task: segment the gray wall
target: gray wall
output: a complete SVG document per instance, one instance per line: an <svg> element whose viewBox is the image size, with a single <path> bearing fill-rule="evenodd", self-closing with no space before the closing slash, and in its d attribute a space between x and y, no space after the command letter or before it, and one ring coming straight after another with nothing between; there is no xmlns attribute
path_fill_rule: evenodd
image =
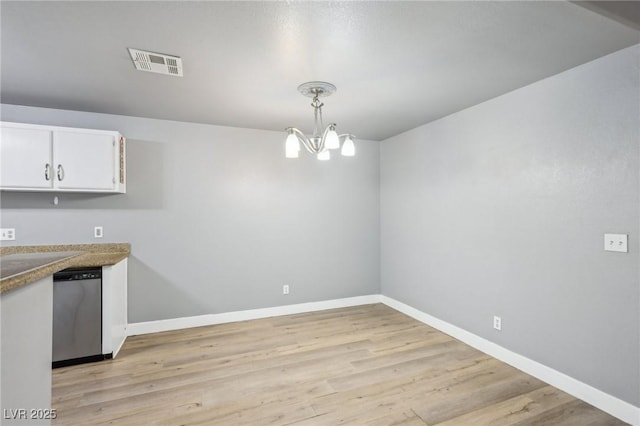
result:
<svg viewBox="0 0 640 426"><path fill-rule="evenodd" d="M298 160L284 159L284 133L204 125L110 115L2 105L1 120L90 128L120 130L127 138L128 172L128 193L123 195L59 195L60 203L54 207L52 194L1 193L1 227L16 227L16 245L64 243L127 242L132 243L132 255L129 261L129 322L136 322L267 307L379 293L379 143L360 141L357 146L357 156L350 158L338 156L327 162L320 162L304 151ZM93 228L96 224L104 226L104 239L93 240ZM282 296L282 284L290 284L291 294Z"/></svg>
<svg viewBox="0 0 640 426"><path fill-rule="evenodd" d="M637 45L381 142L381 277L382 293L551 367L635 405L640 405L640 383L639 170L640 112L639 49ZM629 254L603 252L603 233L629 233ZM492 330L492 315L502 316L502 332Z"/></svg>

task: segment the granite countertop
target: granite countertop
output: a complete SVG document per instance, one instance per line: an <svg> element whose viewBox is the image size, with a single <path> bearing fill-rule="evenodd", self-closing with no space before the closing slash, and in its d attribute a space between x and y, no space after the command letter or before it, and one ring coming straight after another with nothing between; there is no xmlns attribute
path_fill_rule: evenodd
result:
<svg viewBox="0 0 640 426"><path fill-rule="evenodd" d="M0 247L0 294L41 279L67 268L78 267L103 266L112 265L130 256L130 243L113 243L111 244L85 244L65 245Z"/></svg>

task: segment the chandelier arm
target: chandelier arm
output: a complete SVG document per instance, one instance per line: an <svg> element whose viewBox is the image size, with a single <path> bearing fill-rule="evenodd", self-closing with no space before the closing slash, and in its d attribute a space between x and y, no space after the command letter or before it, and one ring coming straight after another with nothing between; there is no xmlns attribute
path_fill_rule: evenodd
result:
<svg viewBox="0 0 640 426"><path fill-rule="evenodd" d="M331 124L327 125L322 135L322 137L319 144L320 145L319 150L318 152L322 151L324 148L327 135L333 125L334 129L336 125L335 123L329 123Z"/></svg>
<svg viewBox="0 0 640 426"><path fill-rule="evenodd" d="M285 130L290 131L294 134L295 134L298 139L307 150L307 151L311 153L315 153L320 152L316 150L312 142L305 136L303 132L298 129L294 127L290 127Z"/></svg>

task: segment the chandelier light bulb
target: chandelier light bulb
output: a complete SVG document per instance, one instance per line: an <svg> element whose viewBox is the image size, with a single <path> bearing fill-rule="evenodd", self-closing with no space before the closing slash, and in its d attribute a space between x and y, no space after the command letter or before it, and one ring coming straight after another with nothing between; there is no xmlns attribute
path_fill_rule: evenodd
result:
<svg viewBox="0 0 640 426"><path fill-rule="evenodd" d="M342 156L354 156L355 154L355 146L353 141L351 137L351 135L347 135L342 147L341 152Z"/></svg>
<svg viewBox="0 0 640 426"><path fill-rule="evenodd" d="M285 146L285 154L286 158L298 158L300 149L300 145L297 137L291 132L290 132L286 139Z"/></svg>
<svg viewBox="0 0 640 426"><path fill-rule="evenodd" d="M331 125L326 135L325 142L325 147L328 149L336 149L340 147L340 145L339 138L334 125Z"/></svg>
<svg viewBox="0 0 640 426"><path fill-rule="evenodd" d="M323 161L329 160L330 158L330 153L328 149L325 149L317 154L317 159Z"/></svg>

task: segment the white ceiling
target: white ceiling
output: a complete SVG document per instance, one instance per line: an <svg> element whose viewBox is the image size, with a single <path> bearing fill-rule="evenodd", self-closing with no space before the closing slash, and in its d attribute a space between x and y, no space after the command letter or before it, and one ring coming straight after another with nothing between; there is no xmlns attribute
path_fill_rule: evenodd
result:
<svg viewBox="0 0 640 426"><path fill-rule="evenodd" d="M640 42L638 27L573 3L555 1L509 2L128 2L1 2L1 101L5 103L117 114L281 131L289 125L311 131L313 114L308 101L295 90L298 85L309 80L325 80L337 85L337 94L325 99L324 120L337 122L339 130L366 139L381 140L615 51ZM136 71L127 52L127 46L183 57L184 77L180 78Z"/></svg>

